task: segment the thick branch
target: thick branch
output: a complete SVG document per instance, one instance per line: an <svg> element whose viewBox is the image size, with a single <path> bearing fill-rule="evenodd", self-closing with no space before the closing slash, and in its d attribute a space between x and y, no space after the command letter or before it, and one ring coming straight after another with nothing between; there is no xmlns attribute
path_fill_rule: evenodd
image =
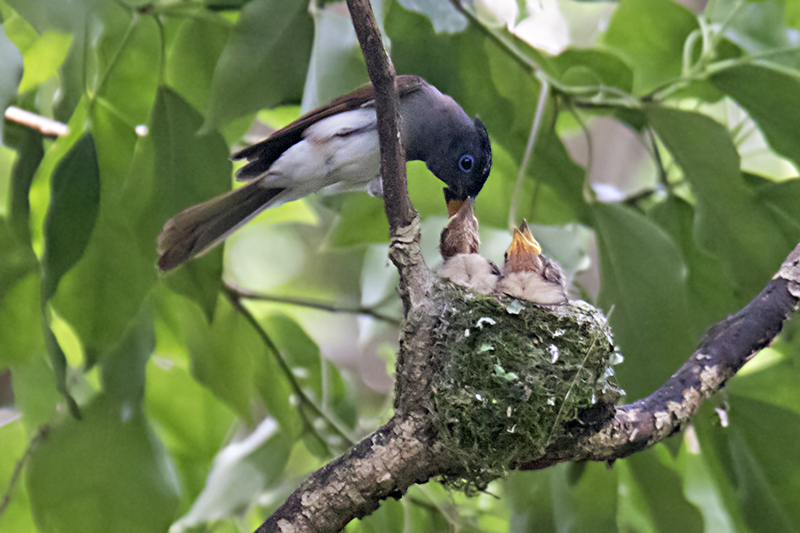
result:
<svg viewBox="0 0 800 533"><path fill-rule="evenodd" d="M395 416L386 425L367 437L342 456L316 472L298 488L280 508L258 529L255 533L288 532L298 533L302 532L315 533L340 531L351 520L369 515L379 506L380 501L389 497L400 498L411 485L423 482L447 469L445 454L438 453L425 436L425 418L421 415L402 417Z"/></svg>
<svg viewBox="0 0 800 533"><path fill-rule="evenodd" d="M524 469L540 469L559 462L580 459L607 461L625 457L651 446L683 428L700 407L703 401L715 393L749 360L777 336L787 318L798 309L800 298L800 243L786 260L777 274L751 302L736 314L712 328L701 345L681 368L661 387L649 396L631 404L618 407L614 416L604 428L575 443L555 443L541 459L520 467Z"/></svg>

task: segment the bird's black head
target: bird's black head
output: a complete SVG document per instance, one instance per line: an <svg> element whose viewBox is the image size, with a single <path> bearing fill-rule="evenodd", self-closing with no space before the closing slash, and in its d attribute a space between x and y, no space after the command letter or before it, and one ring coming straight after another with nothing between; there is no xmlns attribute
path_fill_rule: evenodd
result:
<svg viewBox="0 0 800 533"><path fill-rule="evenodd" d="M428 168L448 186L445 190L445 196L449 203L452 200L463 202L469 197L474 198L480 192L490 173L492 158L490 142L486 128L480 120L475 118L473 123L461 124L458 132L451 135L446 151L427 161Z"/></svg>

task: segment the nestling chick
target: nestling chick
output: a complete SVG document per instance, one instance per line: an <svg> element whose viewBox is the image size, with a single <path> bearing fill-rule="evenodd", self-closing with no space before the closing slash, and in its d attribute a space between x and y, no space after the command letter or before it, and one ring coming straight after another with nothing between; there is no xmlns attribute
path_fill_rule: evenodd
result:
<svg viewBox="0 0 800 533"><path fill-rule="evenodd" d="M500 271L498 267L491 261L478 254L479 241L478 222L473 210L473 198L468 198L453 217L448 222L441 234L439 248L444 261L439 271L439 275L480 294L488 294L494 291Z"/></svg>
<svg viewBox="0 0 800 533"><path fill-rule="evenodd" d="M536 303L546 305L560 305L568 303L566 278L562 269L558 264L542 255L540 246L531 233L526 222L524 220L519 229L515 228L511 244L505 254L505 259L502 271L502 276L497 285L496 292L521 298Z"/></svg>

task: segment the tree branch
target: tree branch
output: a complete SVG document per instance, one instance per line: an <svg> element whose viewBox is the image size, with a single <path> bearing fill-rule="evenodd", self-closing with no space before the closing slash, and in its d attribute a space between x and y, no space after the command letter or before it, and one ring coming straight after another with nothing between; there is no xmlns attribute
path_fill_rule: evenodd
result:
<svg viewBox="0 0 800 533"><path fill-rule="evenodd" d="M312 474L255 533L289 532L328 532L339 531L353 519L367 516L377 508L380 501L389 497L400 498L411 485L424 482L448 469L446 455L429 441L425 431L426 423L423 415L404 417L395 416L384 426L365 438L344 455Z"/></svg>
<svg viewBox="0 0 800 533"><path fill-rule="evenodd" d="M369 316L377 320L383 321L395 326L401 326L400 319L382 313L371 307L360 306L352 307L340 307L333 304L321 301L262 293L248 290L237 286L231 283L224 282L225 290L230 293L234 293L238 298L304 307L335 313L342 313Z"/></svg>

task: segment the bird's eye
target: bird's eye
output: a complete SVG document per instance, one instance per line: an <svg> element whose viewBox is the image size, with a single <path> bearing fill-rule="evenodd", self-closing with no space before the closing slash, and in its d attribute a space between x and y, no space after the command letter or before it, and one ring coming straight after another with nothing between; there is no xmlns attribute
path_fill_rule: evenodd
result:
<svg viewBox="0 0 800 533"><path fill-rule="evenodd" d="M464 172L469 172L473 169L474 160L473 156L467 154L462 156L459 160L459 168Z"/></svg>

